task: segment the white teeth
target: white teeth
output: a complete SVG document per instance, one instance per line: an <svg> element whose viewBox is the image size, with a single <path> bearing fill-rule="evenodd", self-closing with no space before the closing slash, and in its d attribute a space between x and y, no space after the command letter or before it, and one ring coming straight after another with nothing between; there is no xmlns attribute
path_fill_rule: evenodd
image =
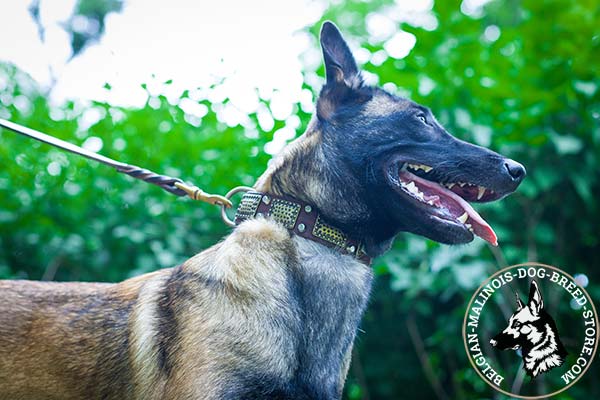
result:
<svg viewBox="0 0 600 400"><path fill-rule="evenodd" d="M482 198L486 191L486 188L482 187L483 186L478 186L478 191L477 200L480 200Z"/></svg>
<svg viewBox="0 0 600 400"><path fill-rule="evenodd" d="M415 182L411 181L407 184L402 185L410 192L416 195L420 194L420 192L418 188L414 183Z"/></svg>
<svg viewBox="0 0 600 400"><path fill-rule="evenodd" d="M461 187L463 187L467 184L463 182L459 182L458 185Z"/></svg>
<svg viewBox="0 0 600 400"><path fill-rule="evenodd" d="M459 221L464 224L467 220L468 219L468 215L466 211L464 214L459 217L458 216L458 221Z"/></svg>
<svg viewBox="0 0 600 400"><path fill-rule="evenodd" d="M450 183L445 185L447 186L445 187L448 187L450 189L455 186L455 183Z"/></svg>
<svg viewBox="0 0 600 400"><path fill-rule="evenodd" d="M465 225L468 229L469 231L474 232L474 231L471 224L465 224Z"/></svg>
<svg viewBox="0 0 600 400"><path fill-rule="evenodd" d="M406 165L410 168L414 170L418 170L421 169L425 171L426 173L432 170L433 168L429 166L421 164L415 164L407 163L409 164L405 164L406 167Z"/></svg>
<svg viewBox="0 0 600 400"><path fill-rule="evenodd" d="M436 200L438 200L437 196L433 196L436 197L431 199L426 200L425 197L424 193L420 191L417 185L412 181L411 181L407 183L402 182L401 184L403 188L404 188L416 198L422 202L432 205L436 205L433 202Z"/></svg>

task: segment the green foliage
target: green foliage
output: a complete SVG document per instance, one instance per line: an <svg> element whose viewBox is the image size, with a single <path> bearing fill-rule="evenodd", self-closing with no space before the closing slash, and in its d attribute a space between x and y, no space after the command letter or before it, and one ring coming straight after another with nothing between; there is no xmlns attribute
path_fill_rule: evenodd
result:
<svg viewBox="0 0 600 400"><path fill-rule="evenodd" d="M499 398L477 376L468 363L460 333L463 314L470 295L484 278L504 265L536 260L563 267L567 272L588 274L592 298L600 301L600 262L599 207L594 195L600 193L600 80L597 73L600 66L600 9L593 1L540 1L490 2L479 16L466 16L456 2L437 2L433 10L438 25L432 31L402 23L398 27L415 35L418 41L408 57L365 62L364 69L379 76L379 84L431 107L443 125L458 137L486 146L525 164L529 176L516 194L499 202L478 207L497 232L501 246L495 251L479 240L467 246L448 247L411 235L401 234L392 251L374 262L379 279L358 340L345 396L350 399L432 398L445 396L458 399ZM0 278L115 281L178 263L211 245L228 232L214 208L168 195L160 189L120 175L108 168L0 130ZM0 116L79 144L100 138L104 155L192 181L210 192L223 193L233 186L251 184L270 160L263 147L286 122L278 121L270 132L258 132L257 115L249 115L244 126L228 126L219 120L216 111L228 103L210 103L205 96L185 92L179 101L194 101L207 112L201 119L190 116L162 96L150 96L142 109L125 109L102 103L51 106L30 78L9 65L0 66ZM334 21L371 55L384 50L384 41L369 40L364 21L370 12L390 13L390 1L366 2L356 0L330 6L323 17ZM600 371L595 364L584 378L560 398L599 398L600 386L593 379ZM310 117L295 106L302 122L298 134L304 129ZM433 377L425 374L428 367L434 371Z"/></svg>

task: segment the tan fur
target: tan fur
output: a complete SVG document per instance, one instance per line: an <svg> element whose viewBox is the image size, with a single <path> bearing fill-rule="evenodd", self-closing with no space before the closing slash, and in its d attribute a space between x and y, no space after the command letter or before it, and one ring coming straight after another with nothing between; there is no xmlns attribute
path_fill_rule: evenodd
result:
<svg viewBox="0 0 600 400"><path fill-rule="evenodd" d="M288 232L281 225L262 219L246 221L221 243L191 258L181 266L182 272L198 280L187 278L179 283L191 296L178 299L183 313L177 316L177 330L181 338L175 362L178 366L168 378L159 370L158 351L154 338L158 319L157 296L176 269L167 269L128 280L118 284L46 283L0 280L0 399L68 399L99 398L104 389L114 384L111 380L99 380L95 371L100 353L120 350L111 348L111 341L103 343L99 336L107 333L89 328L114 312L110 302L99 304L96 312L82 312L98 295L133 305L127 325L129 339L127 365L120 366L132 372L132 399L163 399L210 398L217 395L219 386L214 384L227 378L227 366L239 363L239 355L226 344L232 342L243 345L262 366L282 377L289 377L295 370L294 349L295 345L282 330L269 330L264 321L275 325L286 318L299 319L298 315L284 315L289 310L285 306L287 272L281 267L289 264L285 258L295 257L294 245ZM218 282L225 290L217 293L205 290L201 284L204 280ZM291 358L270 357L274 348ZM127 398L117 394L102 398L114 399ZM85 320L80 326L75 322L79 317Z"/></svg>
<svg viewBox="0 0 600 400"><path fill-rule="evenodd" d="M278 181L289 182L291 171L291 167L288 161L294 158L307 159L314 157L314 152L321 140L321 134L316 128L316 122L313 118L309 124L307 132L290 143L274 158L270 161L267 169L259 178L254 186L257 191L272 193L279 195L283 195L282 190L277 184L273 185L273 177L277 176Z"/></svg>
<svg viewBox="0 0 600 400"><path fill-rule="evenodd" d="M341 185L336 179L334 171L324 169L327 164L321 145L323 138L314 119L309 125L307 131L288 145L271 163L268 169L258 180L255 186L255 190L281 195L285 194L298 199L312 203L324 214L342 220L355 220L360 216L365 218L372 212L364 205L354 205L350 207L343 207L338 200L349 199L348 192L359 186L357 181L347 180ZM352 214L340 214L342 210L346 210L352 209ZM301 164L292 162L292 160L304 160Z"/></svg>
<svg viewBox="0 0 600 400"><path fill-rule="evenodd" d="M132 370L134 371L133 381L136 388L138 397L150 400L161 398L164 391L165 378L157 368L158 360L158 349L154 340L157 330L156 326L158 319L157 301L161 290L168 278L169 274L158 274L153 277L146 279L140 289L131 317L130 323L131 329L129 334Z"/></svg>
<svg viewBox="0 0 600 400"><path fill-rule="evenodd" d="M378 93L368 102L366 104L362 113L366 116L373 117L377 117L389 115L407 108L408 102L395 99L386 94L382 93Z"/></svg>
<svg viewBox="0 0 600 400"><path fill-rule="evenodd" d="M103 332L99 328L102 311L79 314L82 309L91 305L99 294L113 302L126 304L134 301L141 279L135 279L118 285L79 283L49 283L18 281L0 281L0 399L76 399L85 398L86 388L96 385L111 385L110 381L99 375L94 376L89 373L95 370L104 350Z"/></svg>
<svg viewBox="0 0 600 400"><path fill-rule="evenodd" d="M282 376L290 376L292 372L287 361L270 357L270 348L282 346L288 349L287 354L293 354L292 343L287 343L286 337L271 337L269 328L254 323L270 315L273 324L284 316L283 299L287 294L285 290L285 273L279 268L291 246L290 236L285 229L275 223L256 219L243 224L219 246L219 251L213 253L215 258L211 263L203 253L192 258L183 265L183 269L193 274L201 274L203 278L213 279L223 283L226 290L215 297L200 290L196 297L180 327L182 338L179 361L189 367L177 369L168 383L167 398L210 398L218 388L215 383L226 379L227 366L237 363L238 355L221 342L234 341L255 354L260 364L269 366L269 370L275 371ZM196 360L192 364L188 360Z"/></svg>

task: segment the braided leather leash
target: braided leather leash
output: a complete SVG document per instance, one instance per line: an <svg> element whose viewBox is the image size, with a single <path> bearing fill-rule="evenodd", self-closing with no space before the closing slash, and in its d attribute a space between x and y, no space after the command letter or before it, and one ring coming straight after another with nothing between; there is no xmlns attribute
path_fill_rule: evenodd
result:
<svg viewBox="0 0 600 400"><path fill-rule="evenodd" d="M201 201L221 207L221 215L223 220L228 226L233 227L250 218L259 217L270 217L287 228L292 233L335 249L343 253L351 255L368 265L371 263L371 258L367 255L361 242L348 236L337 228L327 223L312 205L292 198L257 192L248 187L235 187L224 196L209 194L196 186L185 184L181 179L155 173L147 169L117 161L46 134L10 121L0 119L0 127L4 128L78 155L100 162L132 177L158 186L170 193L179 196L187 196L195 200ZM241 192L245 193L237 210L234 222L227 216L226 209L232 207L231 196Z"/></svg>
<svg viewBox="0 0 600 400"><path fill-rule="evenodd" d="M187 196L193 199L228 208L232 207L232 203L224 196L209 194L194 185L187 185L181 179L159 174L144 168L120 162L109 158L75 145L38 131L0 118L0 127L4 128L73 153L99 162L114 168L119 172L124 173L132 177L158 186L170 193L179 196Z"/></svg>

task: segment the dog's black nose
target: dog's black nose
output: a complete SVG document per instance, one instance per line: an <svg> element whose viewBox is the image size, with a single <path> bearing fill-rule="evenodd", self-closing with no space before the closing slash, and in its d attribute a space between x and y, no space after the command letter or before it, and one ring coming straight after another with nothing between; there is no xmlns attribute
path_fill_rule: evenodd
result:
<svg viewBox="0 0 600 400"><path fill-rule="evenodd" d="M506 159L504 164L509 174L513 181L520 182L522 181L526 174L526 171L523 165L515 161L510 159Z"/></svg>

